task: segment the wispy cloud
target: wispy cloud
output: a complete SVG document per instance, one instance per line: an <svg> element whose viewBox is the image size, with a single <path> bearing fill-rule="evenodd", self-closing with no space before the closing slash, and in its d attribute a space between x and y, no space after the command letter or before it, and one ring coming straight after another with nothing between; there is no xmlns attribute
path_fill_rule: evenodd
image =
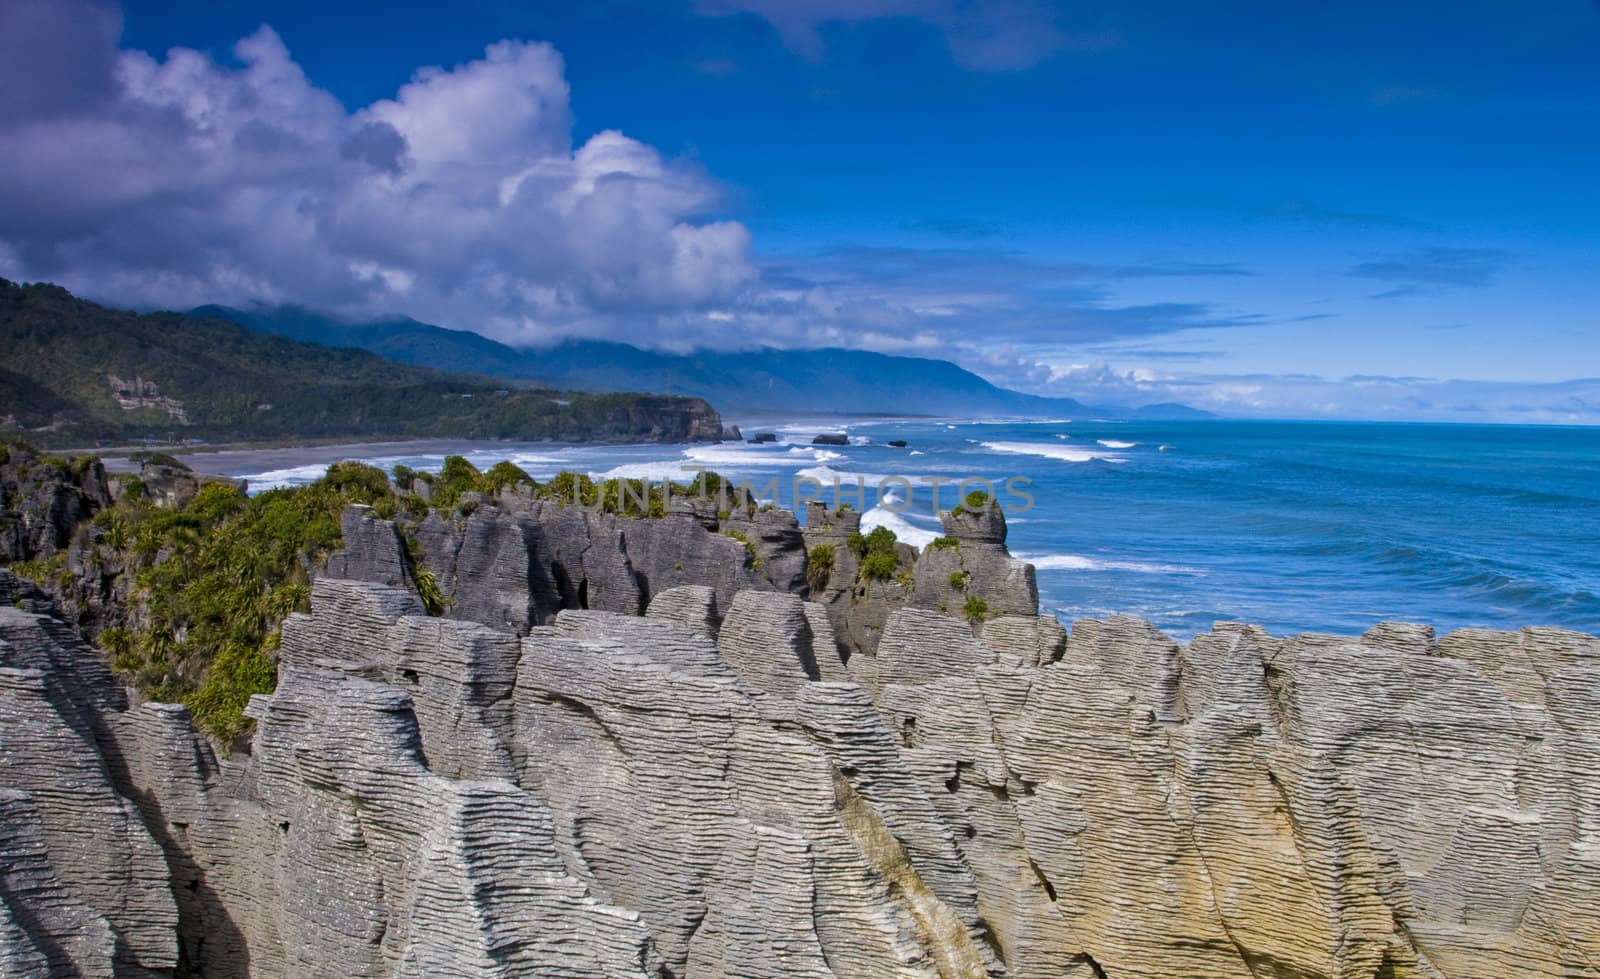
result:
<svg viewBox="0 0 1600 979"><path fill-rule="evenodd" d="M713 77L722 78L731 76L739 72L739 66L733 59L726 57L709 57L695 62L695 70L702 74Z"/></svg>
<svg viewBox="0 0 1600 979"><path fill-rule="evenodd" d="M1230 416L1285 418L1340 418L1399 421L1504 422L1535 424L1600 424L1600 377L1557 382L1524 382L1381 375L1352 375L1332 378L1306 374L1251 374L1183 373L1145 368L1118 368L1101 359L1087 363L1053 360L1015 368L1030 377L1029 389L1038 393L1073 397L1086 402L1123 405L1176 401ZM986 373L993 378L1000 373L992 366Z"/></svg>
<svg viewBox="0 0 1600 979"><path fill-rule="evenodd" d="M1222 214L1247 222L1277 222L1359 230L1439 231L1435 224L1404 216L1338 206L1301 198L1289 198L1273 200L1249 200L1218 195L1177 198L1153 198L1147 201L1148 206L1163 209L1195 210Z"/></svg>
<svg viewBox="0 0 1600 979"><path fill-rule="evenodd" d="M943 32L953 60L966 69L981 71L1008 71L1029 68L1063 51L1096 52L1121 46L1122 40L1118 32L1090 23L1080 29L1064 26L1064 10L1052 0L821 0L696 0L695 8L705 16L756 15L770 22L788 47L809 60L820 60L826 53L822 30L825 25L848 25L893 18L924 22Z"/></svg>
<svg viewBox="0 0 1600 979"><path fill-rule="evenodd" d="M1237 263L1198 262L1170 260L1153 260L1148 262L1115 267L1108 271L1109 277L1121 279L1140 278L1226 276L1246 276L1255 274Z"/></svg>
<svg viewBox="0 0 1600 979"><path fill-rule="evenodd" d="M1157 276L1243 274L1233 266L1172 260L1150 265L1114 266L1040 261L1019 250L981 247L923 249L850 245L769 262L763 269L770 293L763 299L763 312L775 316L786 310L803 338L807 324L831 343L850 342L851 324L869 324L874 333L940 337L953 348L977 334L991 343L1089 343L1162 335L1188 330L1270 324L1269 316L1192 301L1118 303L1109 285L1116 280L1142 274Z"/></svg>
<svg viewBox="0 0 1600 979"><path fill-rule="evenodd" d="M974 241L997 237L1001 235L1004 229L997 223L975 219L942 217L928 217L919 219L902 221L899 226L900 230L917 233L925 233L959 240Z"/></svg>
<svg viewBox="0 0 1600 979"><path fill-rule="evenodd" d="M1375 300L1390 300L1410 297L1420 295L1423 291L1420 287L1413 285L1406 285L1370 294L1366 297Z"/></svg>
<svg viewBox="0 0 1600 979"><path fill-rule="evenodd" d="M1492 249L1435 247L1402 255L1371 259L1360 263L1350 269L1348 275L1417 286L1475 287L1487 285L1506 265L1510 256L1504 252ZM1380 294L1373 298L1390 298L1399 293L1392 290L1390 294Z"/></svg>
<svg viewBox="0 0 1600 979"><path fill-rule="evenodd" d="M1255 213L1262 219L1369 229L1436 230L1435 226L1429 223L1401 216L1328 206L1304 200L1286 200L1262 206Z"/></svg>

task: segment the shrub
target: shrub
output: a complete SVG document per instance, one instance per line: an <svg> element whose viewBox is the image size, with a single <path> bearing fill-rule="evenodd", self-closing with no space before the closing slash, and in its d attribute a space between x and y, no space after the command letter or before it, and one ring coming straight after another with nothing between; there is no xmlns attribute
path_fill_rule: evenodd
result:
<svg viewBox="0 0 1600 979"><path fill-rule="evenodd" d="M437 617L443 615L450 604L444 597L433 572L425 567L419 566L412 567L412 578L417 587L419 597L428 615Z"/></svg>
<svg viewBox="0 0 1600 979"><path fill-rule="evenodd" d="M987 494L981 490L973 490L967 494L964 501L966 506L971 509L978 509L983 507L987 502L989 498Z"/></svg>
<svg viewBox="0 0 1600 979"><path fill-rule="evenodd" d="M936 538L930 542L929 547L933 550L951 550L960 551L960 543L957 539L946 536L942 536Z"/></svg>
<svg viewBox="0 0 1600 979"><path fill-rule="evenodd" d="M508 486L525 485L532 487L537 485L534 479L512 462L503 460L489 469L482 477L482 487L483 491L493 494Z"/></svg>
<svg viewBox="0 0 1600 979"><path fill-rule="evenodd" d="M205 523L214 523L238 511L247 503L247 497L233 484L214 482L202 486L187 508L192 511ZM114 509L102 513L115 513Z"/></svg>
<svg viewBox="0 0 1600 979"><path fill-rule="evenodd" d="M376 467L353 461L344 461L332 464L319 484L326 490L330 490L336 494L370 502L392 494L392 489L387 475Z"/></svg>
<svg viewBox="0 0 1600 979"><path fill-rule="evenodd" d="M703 498L718 499L724 494L731 492L734 486L732 482L714 471L706 471L699 474L692 485L691 492Z"/></svg>
<svg viewBox="0 0 1600 979"><path fill-rule="evenodd" d="M893 577L898 566L898 556L892 553L876 552L869 552L861 564L862 574L867 577L883 580Z"/></svg>
<svg viewBox="0 0 1600 979"><path fill-rule="evenodd" d="M599 506L603 511L629 517L664 516L664 504L660 492L652 492L649 481L641 479L613 478L599 485L598 490Z"/></svg>
<svg viewBox="0 0 1600 979"><path fill-rule="evenodd" d="M307 607L310 593L308 572L340 544L340 515L347 504L394 503L386 474L372 467L341 462L314 484L247 497L227 483L207 483L186 506L176 510L161 510L130 494L95 518L100 547L120 554L132 578L130 627L103 630L96 639L110 654L113 667L150 699L179 701L187 705L201 730L226 745L249 728L243 710L251 695L273 690L279 624L290 612Z"/></svg>
<svg viewBox="0 0 1600 979"><path fill-rule="evenodd" d="M756 547L746 534L737 530L725 531L725 536L729 537L742 543L748 553L752 568L760 568L761 562Z"/></svg>
<svg viewBox="0 0 1600 979"><path fill-rule="evenodd" d="M435 481L429 500L435 508L447 511L455 509L463 492L481 492L483 488L483 475L464 456L452 455L445 458L442 469Z"/></svg>
<svg viewBox="0 0 1600 979"><path fill-rule="evenodd" d="M952 588L961 591L965 591L970 580L970 576L969 572L960 571L956 572L952 572L949 577L949 582Z"/></svg>
<svg viewBox="0 0 1600 979"><path fill-rule="evenodd" d="M411 467L401 464L397 464L391 468L391 477L396 487L403 491L408 491L419 474Z"/></svg>
<svg viewBox="0 0 1600 979"><path fill-rule="evenodd" d="M9 565L9 570L18 577L30 580L42 587L48 586L52 580L65 566L67 552L62 550L46 559L14 562Z"/></svg>
<svg viewBox="0 0 1600 979"><path fill-rule="evenodd" d="M809 549L807 555L806 576L809 587L814 592L819 591L826 586L831 576L836 557L834 545L825 543L816 545Z"/></svg>
<svg viewBox="0 0 1600 979"><path fill-rule="evenodd" d="M588 475L569 471L562 471L541 487L538 494L541 498L568 504L576 502L584 506L594 506L598 499L598 487Z"/></svg>
<svg viewBox="0 0 1600 979"><path fill-rule="evenodd" d="M860 576L884 580L893 577L899 565L895 534L886 527L880 526L873 529L867 535L851 534L849 544L859 557L861 562Z"/></svg>
<svg viewBox="0 0 1600 979"><path fill-rule="evenodd" d="M974 595L970 595L966 600L963 607L963 614L967 621L974 624L982 623L988 616L988 607L985 600Z"/></svg>
<svg viewBox="0 0 1600 979"><path fill-rule="evenodd" d="M417 587L418 595L428 616L442 616L450 603L444 597L433 572L424 565L425 552L422 546L410 532L401 534L402 543L407 570Z"/></svg>

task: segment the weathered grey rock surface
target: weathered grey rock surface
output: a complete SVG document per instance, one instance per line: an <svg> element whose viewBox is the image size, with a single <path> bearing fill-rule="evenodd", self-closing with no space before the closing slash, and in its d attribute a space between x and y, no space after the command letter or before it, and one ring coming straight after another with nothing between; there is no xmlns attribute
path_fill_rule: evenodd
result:
<svg viewBox="0 0 1600 979"><path fill-rule="evenodd" d="M78 526L111 501L111 489L99 461L86 457L68 462L51 459L13 442L0 444L0 562L45 559L68 547Z"/></svg>
<svg viewBox="0 0 1600 979"><path fill-rule="evenodd" d="M312 611L284 623L277 691L250 703L256 727L249 753L220 758L179 706L130 702L92 648L0 569L0 591L26 606L0 608L0 976L186 976L1113 977L1600 977L1600 639L1553 629L1452 634L1388 622L1359 637L1277 637L1231 622L1182 645L1132 617L1061 624L1034 614L1031 569L1005 554L1003 516L978 509L946 519L953 545L918 554L905 581L860 582L848 542L853 514L810 519L798 549L839 544L830 576L816 590L795 584L789 524L746 516L763 566L710 513L630 521L569 508L489 504L418 529L425 554L410 556L393 526L357 509L346 515L347 550L313 586ZM430 568L453 603L448 617L428 617L414 592L413 559ZM976 626L951 613L960 570L992 615Z"/></svg>

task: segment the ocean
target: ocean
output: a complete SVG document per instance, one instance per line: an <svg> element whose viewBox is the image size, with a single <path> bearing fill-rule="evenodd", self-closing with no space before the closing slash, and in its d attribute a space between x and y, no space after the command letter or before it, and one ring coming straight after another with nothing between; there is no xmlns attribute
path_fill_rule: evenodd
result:
<svg viewBox="0 0 1600 979"><path fill-rule="evenodd" d="M823 500L833 501L832 480L866 482L864 524L884 524L919 546L939 534L928 478L987 478L1008 512L1010 550L1036 565L1042 611L1070 620L1125 612L1148 619L1175 638L1187 638L1222 620L1252 621L1279 635L1310 631L1357 635L1383 619L1429 623L1442 634L1455 628L1549 625L1600 633L1600 428L1237 421L795 419L739 421L745 432L774 431L776 444L593 446L469 442L345 447L338 454L388 467L398 463L436 471L447 451L465 455L482 468L507 458L541 479L567 468L602 476L687 479L697 467L748 480L780 505L793 506L796 475L821 481ZM321 474L332 455L325 449L196 455L196 467L247 477L253 491L308 482ZM813 446L817 433L846 433L850 445ZM939 498L945 509L957 503L957 487L945 484ZM903 477L878 501L874 488L886 477ZM1005 483L1012 480L1032 497L1031 509Z"/></svg>

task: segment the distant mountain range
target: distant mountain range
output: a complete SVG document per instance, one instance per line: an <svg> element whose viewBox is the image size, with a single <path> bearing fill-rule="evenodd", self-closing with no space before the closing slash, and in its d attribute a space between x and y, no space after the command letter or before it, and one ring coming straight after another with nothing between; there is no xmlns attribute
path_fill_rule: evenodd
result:
<svg viewBox="0 0 1600 979"><path fill-rule="evenodd" d="M291 306L244 310L212 305L193 309L191 316L231 320L251 330L334 347L352 347L372 351L396 361L439 369L538 382L549 387L596 392L640 391L703 398L723 411L1005 415L1048 417L1078 415L1147 418L1204 418L1209 413L1178 404L1158 404L1129 409L1086 405L1074 399L1041 397L1001 388L951 362L843 349L782 350L768 347L730 353L703 351L682 355L651 351L616 342L570 341L544 349L517 349L469 331L452 330L407 319L351 324Z"/></svg>
<svg viewBox="0 0 1600 979"><path fill-rule="evenodd" d="M397 362L361 349L335 349L251 331L230 320L165 313L141 315L101 307L48 284L19 285L0 278L0 438L14 434L44 446L83 445L98 441L171 440L250 441L326 438L430 437L619 442L711 440L723 434L717 413L703 399L631 394L577 394Z"/></svg>

